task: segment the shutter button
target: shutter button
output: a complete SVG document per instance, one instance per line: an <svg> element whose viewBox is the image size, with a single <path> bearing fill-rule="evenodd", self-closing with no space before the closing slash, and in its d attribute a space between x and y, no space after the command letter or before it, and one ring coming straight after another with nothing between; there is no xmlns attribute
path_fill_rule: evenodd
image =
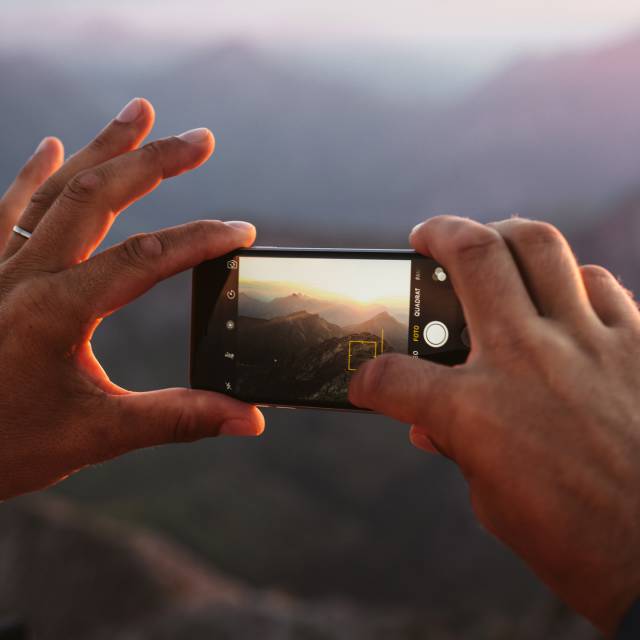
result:
<svg viewBox="0 0 640 640"><path fill-rule="evenodd" d="M439 321L431 321L425 327L423 333L424 341L430 346L434 348L439 348L445 345L449 338L449 331L445 324Z"/></svg>

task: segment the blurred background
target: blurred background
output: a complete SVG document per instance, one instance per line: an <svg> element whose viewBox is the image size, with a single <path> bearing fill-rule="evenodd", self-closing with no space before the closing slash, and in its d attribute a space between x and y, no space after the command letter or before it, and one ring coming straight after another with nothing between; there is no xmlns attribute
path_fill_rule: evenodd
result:
<svg viewBox="0 0 640 640"><path fill-rule="evenodd" d="M640 4L631 0L479 0L368 2L364 0L319 1L113 0L4 0L0 31L0 190L5 187L44 135L60 135L70 152L85 144L132 96L147 96L158 110L155 135L164 136L198 126L210 126L217 138L216 155L204 168L169 182L121 216L107 242L113 243L133 233L205 216L250 220L258 226L258 244L405 247L408 229L427 216L452 211L487 221L518 213L554 222L569 236L581 261L604 263L632 288L640 283ZM38 639L222 639L397 640L593 638L595 633L566 609L472 519L464 482L452 464L410 448L406 426L378 417L334 413L270 411L265 436L252 442L227 439L146 450L80 473L53 490L0 505L0 613L26 623ZM187 383L189 274L168 281L100 326L94 346L115 382L139 390Z"/></svg>

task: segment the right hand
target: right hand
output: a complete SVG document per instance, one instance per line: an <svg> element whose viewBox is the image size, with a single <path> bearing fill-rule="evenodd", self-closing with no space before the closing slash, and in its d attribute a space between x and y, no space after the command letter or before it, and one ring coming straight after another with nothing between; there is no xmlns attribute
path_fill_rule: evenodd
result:
<svg viewBox="0 0 640 640"><path fill-rule="evenodd" d="M187 389L169 389L135 394L111 382L93 353L90 338L103 318L147 291L158 282L203 261L252 244L256 230L248 223L205 220L130 238L123 243L93 255L120 212L166 179L200 166L213 153L214 137L205 128L138 147L153 125L154 112L148 101L136 99L90 144L62 164L63 150L58 139L46 139L0 201L0 428L0 500L55 483L80 468L143 447L220 435L260 435L265 424L259 409L220 394ZM10 231L15 223L34 234L29 240Z"/></svg>
<svg viewBox="0 0 640 640"><path fill-rule="evenodd" d="M415 228L410 240L417 251L434 257L447 269L464 310L473 342L468 363L453 369L391 353L368 363L352 379L349 398L356 405L371 408L413 425L410 439L420 448L439 451L456 462L468 480L472 505L480 521L528 562L538 575L564 599L606 633L612 635L629 605L640 596L640 312L628 294L611 274L599 267L579 267L564 237L548 224L516 219L486 226L460 218L438 216Z"/></svg>

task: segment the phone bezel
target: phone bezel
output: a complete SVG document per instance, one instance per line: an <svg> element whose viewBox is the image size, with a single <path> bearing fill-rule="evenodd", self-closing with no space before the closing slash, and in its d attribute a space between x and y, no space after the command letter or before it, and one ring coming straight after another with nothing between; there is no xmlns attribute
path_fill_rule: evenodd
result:
<svg viewBox="0 0 640 640"><path fill-rule="evenodd" d="M205 335L205 329L221 298L223 288L228 279L227 261L237 256L254 255L281 257L285 255L292 257L303 257L311 255L319 258L411 260L413 256L425 257L410 249L340 248L317 248L260 246L236 250L214 259L202 263L193 269L192 284L190 353L189 374L191 387L225 393L219 389L207 384L207 380L198 380L195 370L196 353L199 341ZM337 411L369 411L355 407L336 406L326 402L316 402L310 401L302 403L276 402L239 398L243 401L250 402L259 406L292 409L319 409ZM431 355L428 360L450 365L460 364L465 361L468 352L450 351ZM230 392L230 397L237 397Z"/></svg>

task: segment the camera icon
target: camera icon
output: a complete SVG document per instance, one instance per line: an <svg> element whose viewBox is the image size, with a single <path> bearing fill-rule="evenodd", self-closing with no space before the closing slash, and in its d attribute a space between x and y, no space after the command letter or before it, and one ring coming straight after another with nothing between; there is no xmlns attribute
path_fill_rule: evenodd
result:
<svg viewBox="0 0 640 640"><path fill-rule="evenodd" d="M238 262L235 260L231 260L227 261L227 269L231 270L235 270L238 269Z"/></svg>

